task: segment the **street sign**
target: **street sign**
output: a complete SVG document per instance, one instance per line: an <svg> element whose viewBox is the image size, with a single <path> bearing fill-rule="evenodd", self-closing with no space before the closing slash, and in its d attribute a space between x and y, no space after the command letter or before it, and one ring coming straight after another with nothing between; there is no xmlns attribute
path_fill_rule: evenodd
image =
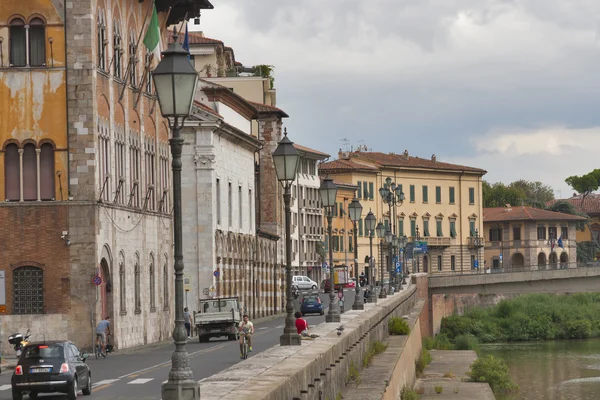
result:
<svg viewBox="0 0 600 400"><path fill-rule="evenodd" d="M502 261L503 257L503 256L501 253L499 256L499 260Z"/></svg>
<svg viewBox="0 0 600 400"><path fill-rule="evenodd" d="M399 273L401 271L401 267L397 265L396 268L396 273Z"/></svg>
<svg viewBox="0 0 600 400"><path fill-rule="evenodd" d="M218 269L213 272L214 277L217 277L218 278L220 274L219 270Z"/></svg>
<svg viewBox="0 0 600 400"><path fill-rule="evenodd" d="M191 291L191 282L190 277L184 276L184 291L188 292Z"/></svg>
<svg viewBox="0 0 600 400"><path fill-rule="evenodd" d="M216 290L214 286L211 286L209 292L209 296L211 297L215 297L216 295Z"/></svg>
<svg viewBox="0 0 600 400"><path fill-rule="evenodd" d="M343 291L339 291L338 294L338 298L341 300L343 297L344 296Z"/></svg>
<svg viewBox="0 0 600 400"><path fill-rule="evenodd" d="M478 261L476 258L474 261L474 268L478 268Z"/></svg>
<svg viewBox="0 0 600 400"><path fill-rule="evenodd" d="M93 277L92 282L94 285L99 286L102 282L102 280L100 276L97 275Z"/></svg>
<svg viewBox="0 0 600 400"><path fill-rule="evenodd" d="M414 247L414 252L417 252L424 253L428 252L428 247L427 242L421 241L417 242L415 242Z"/></svg>

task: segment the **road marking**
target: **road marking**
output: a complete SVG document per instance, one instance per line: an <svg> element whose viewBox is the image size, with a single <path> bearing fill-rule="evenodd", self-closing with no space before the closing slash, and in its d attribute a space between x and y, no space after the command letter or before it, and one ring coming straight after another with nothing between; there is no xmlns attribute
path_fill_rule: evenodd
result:
<svg viewBox="0 0 600 400"><path fill-rule="evenodd" d="M3 391L11 389L11 385L10 384L6 384L1 386L0 387L0 391Z"/></svg>
<svg viewBox="0 0 600 400"><path fill-rule="evenodd" d="M166 380L161 383L164 384L165 384L169 381L167 380Z"/></svg>
<svg viewBox="0 0 600 400"><path fill-rule="evenodd" d="M279 325L281 326L277 326L276 329L280 329L285 327L285 325Z"/></svg>
<svg viewBox="0 0 600 400"><path fill-rule="evenodd" d="M94 383L93 383L92 387L95 388L99 386L105 385L109 385L115 382L119 381L119 379L106 379L108 380L104 380Z"/></svg>
<svg viewBox="0 0 600 400"><path fill-rule="evenodd" d="M260 327L259 330L263 330L268 329L268 327Z"/></svg>
<svg viewBox="0 0 600 400"><path fill-rule="evenodd" d="M136 379L130 382L127 383L129 384L144 384L148 382L153 380L155 378L138 378L140 379Z"/></svg>

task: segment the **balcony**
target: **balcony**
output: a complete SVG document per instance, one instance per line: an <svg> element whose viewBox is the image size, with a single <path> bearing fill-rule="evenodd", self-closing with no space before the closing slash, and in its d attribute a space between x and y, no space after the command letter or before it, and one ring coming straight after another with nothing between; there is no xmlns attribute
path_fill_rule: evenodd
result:
<svg viewBox="0 0 600 400"><path fill-rule="evenodd" d="M155 0L155 5L158 12L168 12L169 8L171 9L167 23L167 26L178 23L184 20L185 17L191 18L200 17L200 10L205 9L213 9L213 6L209 0Z"/></svg>
<svg viewBox="0 0 600 400"><path fill-rule="evenodd" d="M480 248L485 246L485 238L483 237L469 237L468 240L468 248Z"/></svg>
<svg viewBox="0 0 600 400"><path fill-rule="evenodd" d="M429 248L430 247L449 247L451 244L451 238L449 237L426 237L421 239L421 241L423 241L427 242Z"/></svg>

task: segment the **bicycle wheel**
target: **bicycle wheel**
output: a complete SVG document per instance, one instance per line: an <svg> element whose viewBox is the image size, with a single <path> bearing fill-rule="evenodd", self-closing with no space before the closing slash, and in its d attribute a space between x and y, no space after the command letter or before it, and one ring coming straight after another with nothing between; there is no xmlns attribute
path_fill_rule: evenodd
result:
<svg viewBox="0 0 600 400"><path fill-rule="evenodd" d="M99 345L96 345L95 354L95 358L97 359L99 358L99 354L101 351L101 349Z"/></svg>
<svg viewBox="0 0 600 400"><path fill-rule="evenodd" d="M243 358L244 360L248 358L248 345L246 340L244 337L243 354Z"/></svg>

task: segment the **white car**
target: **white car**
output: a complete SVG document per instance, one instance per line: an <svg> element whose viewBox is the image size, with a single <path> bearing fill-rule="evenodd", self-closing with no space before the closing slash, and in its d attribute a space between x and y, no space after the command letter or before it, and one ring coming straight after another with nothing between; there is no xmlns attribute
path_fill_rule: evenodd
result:
<svg viewBox="0 0 600 400"><path fill-rule="evenodd" d="M317 283L306 276L293 276L292 281L292 285L294 285L300 290L315 289L319 288Z"/></svg>

